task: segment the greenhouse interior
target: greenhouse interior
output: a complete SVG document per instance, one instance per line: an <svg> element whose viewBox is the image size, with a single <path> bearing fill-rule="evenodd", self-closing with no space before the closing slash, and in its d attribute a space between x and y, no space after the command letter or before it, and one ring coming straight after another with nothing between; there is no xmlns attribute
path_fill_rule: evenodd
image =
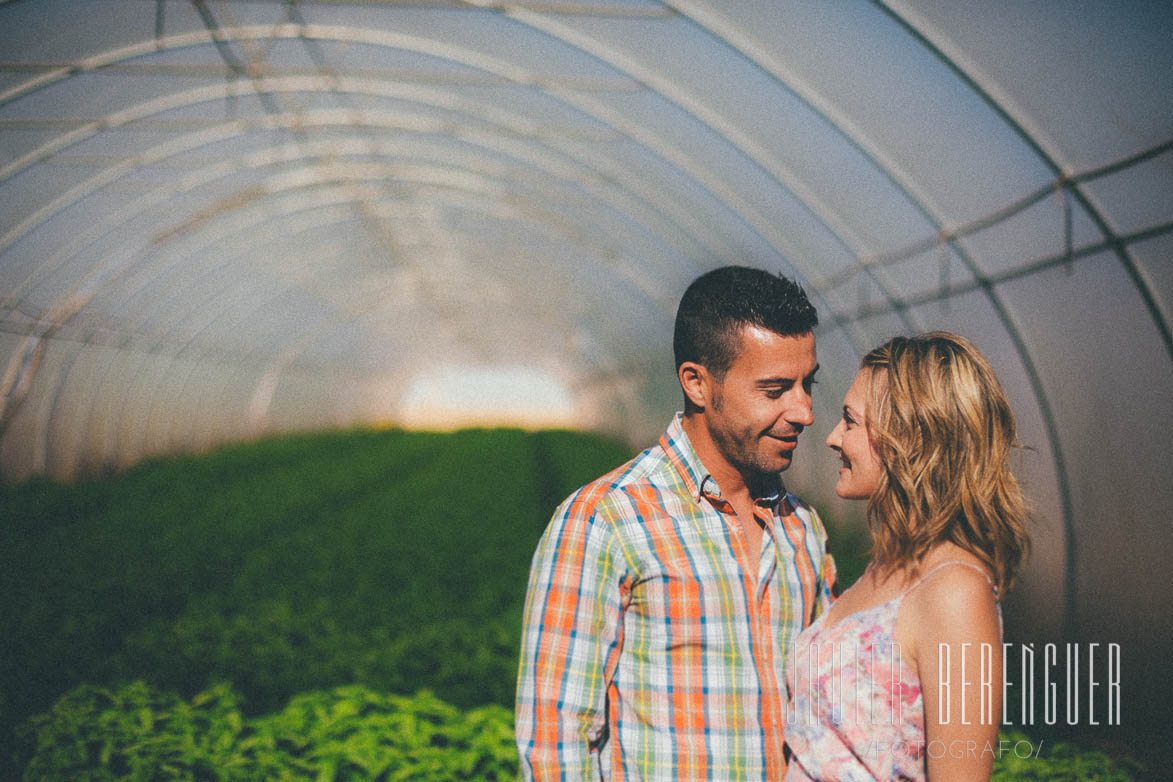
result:
<svg viewBox="0 0 1173 782"><path fill-rule="evenodd" d="M682 401L671 354L675 309L690 281L719 265L752 265L798 281L818 310L815 418L784 481L827 518L833 537L866 548L862 508L834 496L838 456L823 445L864 354L893 335L943 329L967 336L989 357L1011 400L1023 449L1017 472L1032 505L1032 556L1004 605L1007 641L1086 654L1079 713L1022 727L1143 763L1173 712L1173 533L1173 169L1173 4L1159 0L1041 2L924 0L0 0L0 544L5 585L0 772L52 779L49 744L68 745L53 704L155 703L159 715L240 708L246 731L293 731L291 695L362 685L370 704L446 715L456 743L508 726L525 574L543 525L564 495L655 442ZM344 509L353 546L314 560L320 578L264 591L258 562L286 575L305 564L289 549L323 524L310 508ZM418 636L394 622L376 631L355 618L391 583L415 605L459 601L462 630L432 623ZM384 558L354 542L397 517L444 518L447 483L469 487L431 544L459 553L442 563L422 540L390 536ZM235 666L257 627L281 634L287 682L269 683L277 662ZM499 557L510 578L445 587L393 581L431 569L496 570ZM1105 706L1107 648L1117 653L1123 697L1112 724ZM422 659L428 641L480 661L452 673ZM396 662L339 663L359 642L398 648ZM109 742L93 757L124 779L141 762ZM449 778L509 779L511 739L502 734L495 767ZM349 557L379 567L348 592ZM372 493L413 479L426 499ZM475 506L525 518L506 530ZM320 673L296 655L319 642ZM333 588L359 602L325 606Z"/></svg>

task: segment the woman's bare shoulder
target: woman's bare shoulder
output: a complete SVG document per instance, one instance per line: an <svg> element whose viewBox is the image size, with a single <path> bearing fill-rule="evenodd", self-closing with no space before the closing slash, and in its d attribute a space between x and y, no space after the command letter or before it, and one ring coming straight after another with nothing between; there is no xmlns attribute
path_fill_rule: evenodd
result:
<svg viewBox="0 0 1173 782"><path fill-rule="evenodd" d="M972 640L976 642L996 640L1001 634L996 598L989 573L977 557L954 546L955 551L943 552L921 568L922 578L907 594L901 607L898 622L900 633L909 642L937 643Z"/></svg>

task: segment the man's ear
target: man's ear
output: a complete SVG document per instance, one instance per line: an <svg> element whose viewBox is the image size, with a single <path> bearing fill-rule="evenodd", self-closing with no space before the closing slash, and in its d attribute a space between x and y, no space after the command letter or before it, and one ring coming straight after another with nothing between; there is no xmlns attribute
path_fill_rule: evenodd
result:
<svg viewBox="0 0 1173 782"><path fill-rule="evenodd" d="M712 376L704 366L695 362L683 362L678 368L678 378L687 402L696 408L703 410L709 406L711 400L712 386Z"/></svg>

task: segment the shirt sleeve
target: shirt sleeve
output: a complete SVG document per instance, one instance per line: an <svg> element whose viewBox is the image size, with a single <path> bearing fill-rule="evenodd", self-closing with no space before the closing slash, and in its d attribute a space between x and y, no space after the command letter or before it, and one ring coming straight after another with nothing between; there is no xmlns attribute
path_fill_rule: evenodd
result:
<svg viewBox="0 0 1173 782"><path fill-rule="evenodd" d="M600 498L583 489L560 506L542 538L533 559L525 608L515 716L515 729L523 780L599 780L600 752L606 741L606 699L622 644L622 615L630 594L630 577L610 515Z"/></svg>
<svg viewBox="0 0 1173 782"><path fill-rule="evenodd" d="M840 591L836 566L833 556L830 552L826 551L824 557L821 578L817 614L822 614L828 610L837 597Z"/></svg>
<svg viewBox="0 0 1173 782"><path fill-rule="evenodd" d="M836 564L833 557L828 548L828 537L825 526L815 509L809 508L819 538L823 553L819 576L815 615L816 617L827 611L840 592Z"/></svg>

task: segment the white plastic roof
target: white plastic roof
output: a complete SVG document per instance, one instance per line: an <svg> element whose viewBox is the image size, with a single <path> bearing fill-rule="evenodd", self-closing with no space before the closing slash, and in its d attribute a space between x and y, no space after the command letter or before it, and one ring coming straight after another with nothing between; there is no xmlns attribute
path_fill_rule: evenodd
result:
<svg viewBox="0 0 1173 782"><path fill-rule="evenodd" d="M780 1L543 0L539 2L0 0L0 470L5 478L105 470L159 451L193 449L259 432L407 418L406 401L472 377L553 388L559 419L648 441L679 402L670 357L672 319L680 292L700 272L728 262L761 266L799 278L821 310L819 420L788 479L836 515L853 512L828 498L834 473L821 445L861 354L894 333L947 327L972 337L992 358L1011 394L1029 452L1023 472L1041 517L1024 593L1040 626L1090 639L1117 634L1120 608L1168 627L1173 616L1168 587L1173 365L1173 5L1167 2Z"/></svg>

